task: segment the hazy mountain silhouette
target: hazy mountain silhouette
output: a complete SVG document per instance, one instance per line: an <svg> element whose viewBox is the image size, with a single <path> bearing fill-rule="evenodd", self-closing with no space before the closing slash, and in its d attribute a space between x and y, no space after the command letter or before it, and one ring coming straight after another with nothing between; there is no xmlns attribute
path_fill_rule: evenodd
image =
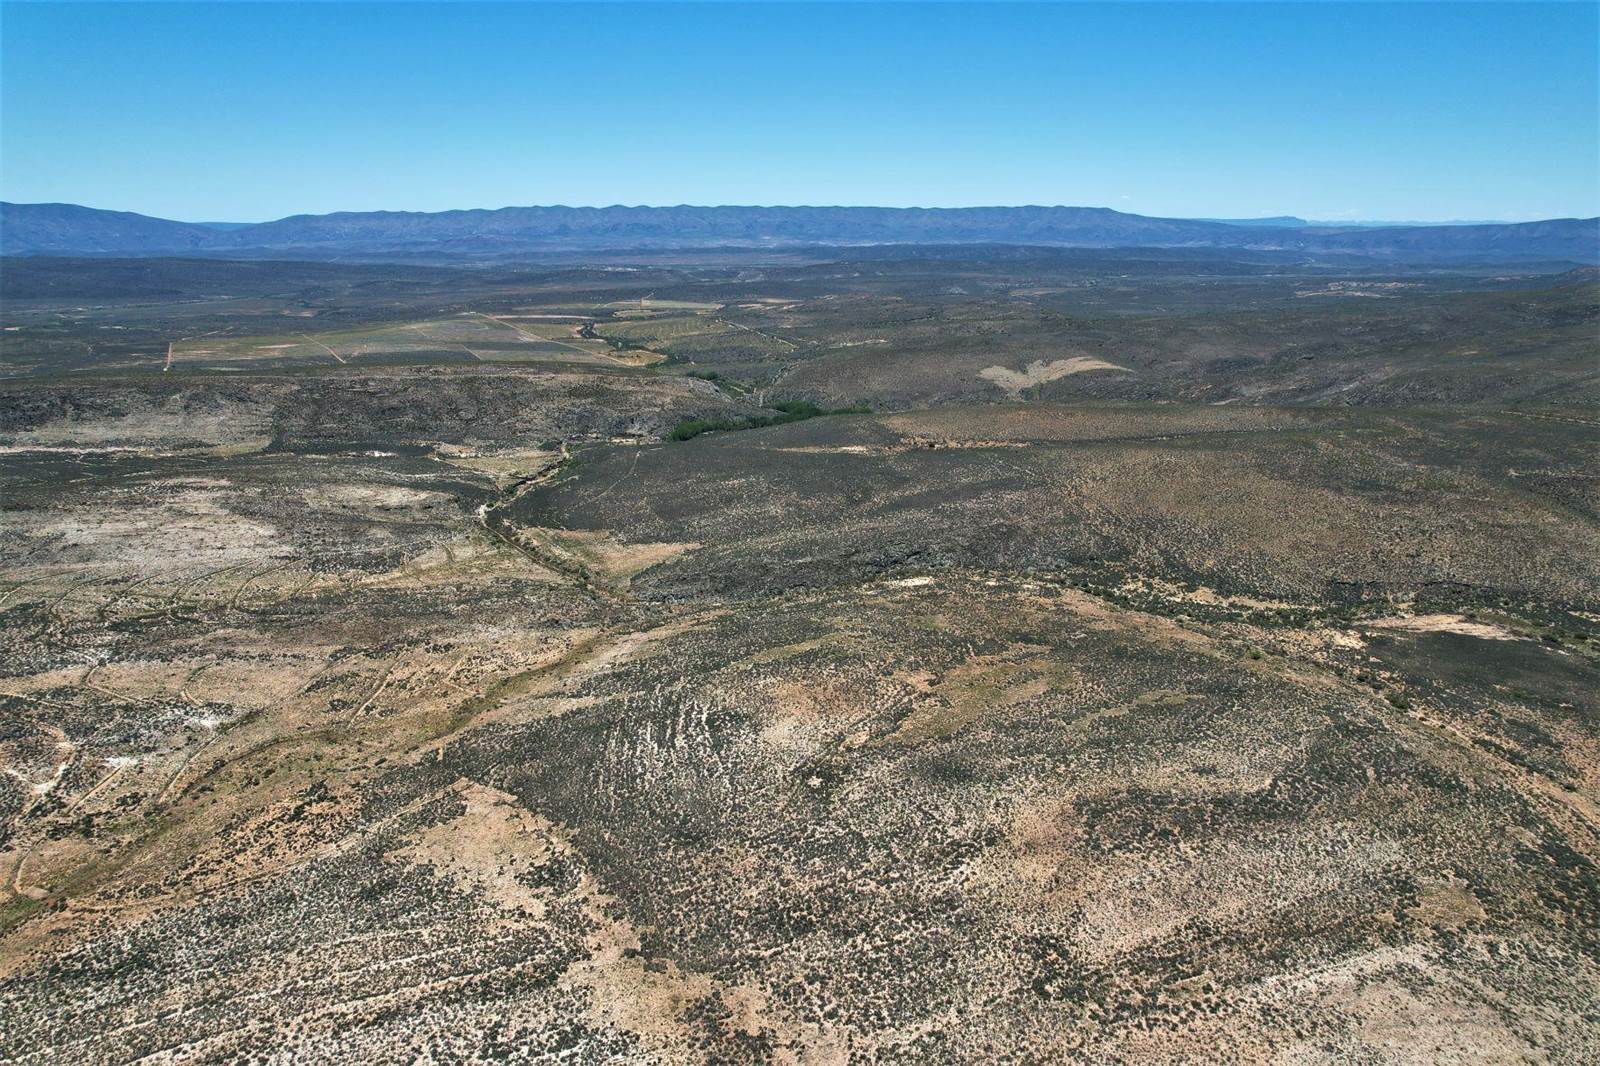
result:
<svg viewBox="0 0 1600 1066"><path fill-rule="evenodd" d="M300 255L316 258L345 254L368 256L427 254L467 258L556 249L979 242L1084 247L1191 247L1348 254L1401 259L1551 259L1587 263L1600 261L1600 219L1562 219L1516 224L1378 227L1309 225L1285 218L1230 222L1152 217L1088 207L985 207L938 209L857 207L520 207L428 213L380 211L294 216L269 222L222 227L63 204L6 204L0 204L0 248L7 254L93 254L129 256L182 253L242 257Z"/></svg>

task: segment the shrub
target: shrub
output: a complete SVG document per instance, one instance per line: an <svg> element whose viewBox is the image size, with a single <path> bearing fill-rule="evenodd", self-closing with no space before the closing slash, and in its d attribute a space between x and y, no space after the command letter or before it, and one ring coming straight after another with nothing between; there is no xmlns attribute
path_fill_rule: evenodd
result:
<svg viewBox="0 0 1600 1066"><path fill-rule="evenodd" d="M669 433L669 439L676 441L685 441L706 432L748 428L746 423L740 420L720 419L690 419L679 421Z"/></svg>
<svg viewBox="0 0 1600 1066"><path fill-rule="evenodd" d="M800 420L818 416L823 414L830 413L808 401L800 400L784 400L767 405L789 417L783 420Z"/></svg>
<svg viewBox="0 0 1600 1066"><path fill-rule="evenodd" d="M685 441L706 432L757 428L788 423L826 415L870 413L871 407L856 405L828 410L805 400L785 400L772 403L768 407L781 413L771 416L759 415L741 419L688 419L678 422L668 434L671 441Z"/></svg>

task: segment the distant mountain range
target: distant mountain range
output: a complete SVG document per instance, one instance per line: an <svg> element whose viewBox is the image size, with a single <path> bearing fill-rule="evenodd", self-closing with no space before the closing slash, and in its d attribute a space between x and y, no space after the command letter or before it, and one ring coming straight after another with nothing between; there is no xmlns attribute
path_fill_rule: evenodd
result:
<svg viewBox="0 0 1600 1066"><path fill-rule="evenodd" d="M1279 227L1304 228L1315 224L1307 220L1296 216L1272 216L1245 219L1223 218L1203 218L1193 220L1198 221L1221 223L1234 226Z"/></svg>
<svg viewBox="0 0 1600 1066"><path fill-rule="evenodd" d="M1261 226L1338 229L1431 227L1452 226L1499 226L1512 224L1503 220L1481 219L1466 219L1442 221L1390 220L1386 221L1364 220L1309 220L1295 216L1271 216L1245 219L1213 218L1196 219L1196 221L1219 222L1237 226Z"/></svg>
<svg viewBox="0 0 1600 1066"><path fill-rule="evenodd" d="M989 207L938 209L854 207L516 207L424 213L378 211L295 216L257 224L188 223L74 205L0 203L0 251L10 255L195 255L236 258L495 258L556 250L952 243L992 243L1074 247L1140 247L1241 249L1314 255L1343 254L1412 261L1455 260L1552 260L1600 263L1600 219L1558 219L1531 223L1397 226L1325 226L1290 217L1230 221L1160 218L1087 207Z"/></svg>

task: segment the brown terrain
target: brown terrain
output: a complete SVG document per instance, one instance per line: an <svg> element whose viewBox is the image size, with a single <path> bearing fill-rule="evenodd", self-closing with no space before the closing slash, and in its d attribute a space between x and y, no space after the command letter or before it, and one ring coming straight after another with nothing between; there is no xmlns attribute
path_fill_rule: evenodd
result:
<svg viewBox="0 0 1600 1066"><path fill-rule="evenodd" d="M1275 270L959 255L898 264L835 253L522 271L203 263L8 263L0 408L0 1060L19 1063L307 1061L1337 1063L1585 1063L1600 1060L1600 300L1586 275L1287 266Z"/></svg>

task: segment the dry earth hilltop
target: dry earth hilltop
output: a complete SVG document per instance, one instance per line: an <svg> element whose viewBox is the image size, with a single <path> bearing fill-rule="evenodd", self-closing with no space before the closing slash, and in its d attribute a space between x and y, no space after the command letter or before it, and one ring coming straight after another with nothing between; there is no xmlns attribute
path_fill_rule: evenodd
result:
<svg viewBox="0 0 1600 1066"><path fill-rule="evenodd" d="M902 260L889 251L672 254L525 270L166 260L11 260L5 263L0 433L0 1060L17 1063L302 1061L1340 1063L1600 1062L1600 286L1570 264L1412 269L1162 253L949 249Z"/></svg>

